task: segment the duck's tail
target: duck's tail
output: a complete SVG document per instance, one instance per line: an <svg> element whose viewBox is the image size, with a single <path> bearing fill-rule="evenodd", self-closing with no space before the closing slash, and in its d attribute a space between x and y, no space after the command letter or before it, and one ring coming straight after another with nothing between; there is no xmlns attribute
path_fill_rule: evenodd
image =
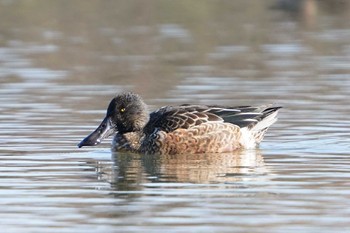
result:
<svg viewBox="0 0 350 233"><path fill-rule="evenodd" d="M277 121L278 117L277 119L278 110L282 107L272 107L265 109L262 113L264 114L261 116L261 120L251 128L252 135L254 136L257 145L258 144L262 141L262 140L268 128Z"/></svg>
<svg viewBox="0 0 350 233"><path fill-rule="evenodd" d="M242 145L246 148L253 148L260 144L268 128L277 121L278 117L277 119L278 110L283 107L270 107L265 109L261 112L263 114L257 119L257 123L249 125L249 126L241 129L242 137L241 141Z"/></svg>

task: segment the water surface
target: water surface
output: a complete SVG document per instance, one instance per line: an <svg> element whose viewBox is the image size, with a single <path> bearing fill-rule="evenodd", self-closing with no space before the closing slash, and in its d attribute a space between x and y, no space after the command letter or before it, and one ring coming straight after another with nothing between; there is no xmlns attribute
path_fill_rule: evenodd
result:
<svg viewBox="0 0 350 233"><path fill-rule="evenodd" d="M349 5L343 1L298 1L301 5L291 5L291 1L240 1L148 1L107 2L65 1L0 1L0 225L3 232L157 232L166 230L172 232L345 232L350 230L350 161L349 156L350 142L348 97L350 93L350 54ZM247 105L272 103L283 106L279 120L269 131L259 149L220 154L209 154L166 156L148 156L110 152L108 139L99 147L77 149L77 143L95 128L103 118L109 101L117 92L131 90L141 94L152 109L169 104L194 103L204 104Z"/></svg>

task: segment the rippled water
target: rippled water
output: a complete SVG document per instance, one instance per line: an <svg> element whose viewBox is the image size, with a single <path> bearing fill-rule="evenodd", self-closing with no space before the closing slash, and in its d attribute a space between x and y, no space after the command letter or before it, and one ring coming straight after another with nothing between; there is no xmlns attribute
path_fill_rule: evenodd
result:
<svg viewBox="0 0 350 233"><path fill-rule="evenodd" d="M350 230L350 177L349 140L350 48L349 5L343 1L296 1L301 6L290 4L294 1L159 1L96 2L76 1L68 4L61 1L0 1L0 224L2 232L155 232L165 231L172 232L345 232ZM191 103L235 105L273 103L284 106L280 113L280 119L269 131L259 149L229 153L167 156L148 156L110 152L108 140L98 147L79 149L75 145L97 126L104 115L108 103L114 94L126 90L132 90L141 94L152 109L168 104Z"/></svg>

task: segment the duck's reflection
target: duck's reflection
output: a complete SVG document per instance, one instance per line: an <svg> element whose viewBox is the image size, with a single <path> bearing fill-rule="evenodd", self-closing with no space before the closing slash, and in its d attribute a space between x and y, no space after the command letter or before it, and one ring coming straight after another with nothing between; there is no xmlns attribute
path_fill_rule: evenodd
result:
<svg viewBox="0 0 350 233"><path fill-rule="evenodd" d="M265 175L266 171L261 153L256 150L245 150L231 153L225 153L185 155L164 155L155 157L149 156L143 156L143 162L144 168L147 173L158 178L158 182L170 182L193 183L222 183L243 181L245 179L250 179L255 176Z"/></svg>
<svg viewBox="0 0 350 233"><path fill-rule="evenodd" d="M159 155L155 156L134 154L116 153L112 153L113 165L109 173L101 173L100 179L104 179L112 185L112 189L120 191L136 191L141 190L150 183L190 183L207 184L220 183L224 184L263 179L268 172L261 154L260 150L244 150L230 153L217 154L165 155Z"/></svg>

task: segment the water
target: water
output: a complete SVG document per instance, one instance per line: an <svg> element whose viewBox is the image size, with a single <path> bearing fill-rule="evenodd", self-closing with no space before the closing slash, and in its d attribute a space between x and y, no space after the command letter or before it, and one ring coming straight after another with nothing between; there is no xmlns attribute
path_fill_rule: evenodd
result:
<svg viewBox="0 0 350 233"><path fill-rule="evenodd" d="M178 232L345 232L350 230L350 182L349 135L350 54L349 5L346 1L294 1L302 5L291 5L291 1L180 1L74 2L50 1L14 1L2 0L0 4L0 222L1 232L155 232L163 231ZM78 149L76 144L97 126L104 116L107 105L114 94L126 90L132 90L142 95L152 109L168 104L190 103L235 105L273 103L284 106L280 113L279 121L271 128L259 149L231 153L167 156L145 156L110 152L108 140L98 147Z"/></svg>

